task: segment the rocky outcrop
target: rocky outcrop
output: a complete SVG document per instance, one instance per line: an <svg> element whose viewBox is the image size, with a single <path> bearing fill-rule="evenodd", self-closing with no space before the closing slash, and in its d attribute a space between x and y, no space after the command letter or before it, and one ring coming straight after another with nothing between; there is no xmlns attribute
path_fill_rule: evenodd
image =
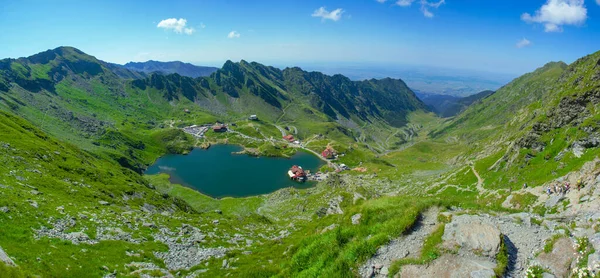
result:
<svg viewBox="0 0 600 278"><path fill-rule="evenodd" d="M570 272L570 266L573 260L573 254L577 252L573 247L573 243L571 239L565 237L557 240L554 244L553 250L549 253L543 253L539 255L536 259L537 263L547 269L557 277L568 277Z"/></svg>
<svg viewBox="0 0 600 278"><path fill-rule="evenodd" d="M7 254L2 248L1 246L0 249L0 262L1 262L8 265L12 266L16 266L16 264L14 262Z"/></svg>
<svg viewBox="0 0 600 278"><path fill-rule="evenodd" d="M496 277L494 271L497 264L488 259L472 259L450 254L445 254L430 264L424 265L412 265L404 266L398 276L403 278L420 277L468 277L487 278Z"/></svg>
<svg viewBox="0 0 600 278"><path fill-rule="evenodd" d="M448 249L453 250L457 247L463 250L482 254L489 257L495 256L498 252L501 241L501 234L498 228L489 224L480 222L481 221L473 220L468 216L459 216L446 226L443 237L444 243L444 247Z"/></svg>
<svg viewBox="0 0 600 278"><path fill-rule="evenodd" d="M451 223L446 224L445 233L443 237L444 241L443 246L451 247L459 246L458 255L463 256L477 260L494 259L500 245L500 235L502 235L507 249L509 258L508 273L507 275L511 277L519 277L524 275L530 259L538 252L543 249L546 240L552 236L553 232L545 227L533 224L531 220L532 215L525 213L508 215L489 215L485 214L475 215L453 215Z"/></svg>
<svg viewBox="0 0 600 278"><path fill-rule="evenodd" d="M220 258L224 257L228 249L223 247L209 248L203 247L198 243L202 243L206 236L201 230L189 225L183 225L177 234L165 228L160 229L160 232L154 235L155 240L165 244L169 247L167 252L155 252L155 257L162 259L169 270L189 269L211 258Z"/></svg>

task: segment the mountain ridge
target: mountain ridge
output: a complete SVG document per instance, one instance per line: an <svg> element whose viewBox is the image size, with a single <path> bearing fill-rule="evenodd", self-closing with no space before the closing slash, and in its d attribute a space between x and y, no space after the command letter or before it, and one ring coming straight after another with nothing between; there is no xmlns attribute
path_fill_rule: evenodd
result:
<svg viewBox="0 0 600 278"><path fill-rule="evenodd" d="M459 97L448 95L433 94L421 93L416 93L420 100L421 100L426 104L431 107L434 112L440 116L445 118L454 116L465 110L469 106L475 102L480 100L494 93L495 91L487 90L469 96L463 97Z"/></svg>
<svg viewBox="0 0 600 278"><path fill-rule="evenodd" d="M165 74L169 74L176 73L180 75L195 78L199 77L208 76L215 72L218 68L215 67L199 66L184 62L178 61L169 61L165 62L159 61L150 60L143 62L129 62L125 64L120 66L126 69L134 71L142 72L147 74L155 72L159 72Z"/></svg>

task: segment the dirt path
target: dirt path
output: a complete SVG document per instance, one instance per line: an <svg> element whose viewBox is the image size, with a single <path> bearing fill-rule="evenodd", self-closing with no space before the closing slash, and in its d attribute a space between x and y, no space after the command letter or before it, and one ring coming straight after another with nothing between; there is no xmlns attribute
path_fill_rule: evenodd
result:
<svg viewBox="0 0 600 278"><path fill-rule="evenodd" d="M486 191L483 187L483 183L484 181L480 176L478 172L476 170L474 166L475 165L472 165L470 166L472 171L477 178L478 180L477 185L477 189L480 193L481 194L485 192Z"/></svg>
<svg viewBox="0 0 600 278"><path fill-rule="evenodd" d="M282 109L282 115L280 115L280 117L274 122L277 123L285 116L286 110L291 104L291 103L289 104L285 107Z"/></svg>
<svg viewBox="0 0 600 278"><path fill-rule="evenodd" d="M409 257L410 258L418 257L420 254L421 248L424 241L434 230L438 222L437 217L439 213L439 208L431 208L422 214L413 228L406 234L393 240L388 244L380 247L375 255L362 265L359 269L361 277L373 277L380 278L387 277L387 272L393 261ZM382 270L377 274L373 274L372 268L376 266Z"/></svg>
<svg viewBox="0 0 600 278"><path fill-rule="evenodd" d="M275 125L275 126L281 133L282 137L286 136L287 135L287 131L285 129L278 125Z"/></svg>

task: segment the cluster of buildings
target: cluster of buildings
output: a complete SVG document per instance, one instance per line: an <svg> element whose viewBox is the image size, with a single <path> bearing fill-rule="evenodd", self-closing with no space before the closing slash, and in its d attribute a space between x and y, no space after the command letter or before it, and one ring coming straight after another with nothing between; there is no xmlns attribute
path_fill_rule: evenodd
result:
<svg viewBox="0 0 600 278"><path fill-rule="evenodd" d="M328 159L332 159L337 158L337 153L332 147L328 145L325 150L323 150L321 154L323 158Z"/></svg>
<svg viewBox="0 0 600 278"><path fill-rule="evenodd" d="M307 174L300 166L294 165L288 172L290 179L295 180L301 182L303 182L307 180Z"/></svg>
<svg viewBox="0 0 600 278"><path fill-rule="evenodd" d="M203 138L205 133L209 128L210 127L206 125L200 126L196 125L192 125L192 126L185 127L184 126L183 131L197 138Z"/></svg>
<svg viewBox="0 0 600 278"><path fill-rule="evenodd" d="M228 130L226 125L224 124L216 123L216 124L212 126L213 131L216 132L226 132Z"/></svg>

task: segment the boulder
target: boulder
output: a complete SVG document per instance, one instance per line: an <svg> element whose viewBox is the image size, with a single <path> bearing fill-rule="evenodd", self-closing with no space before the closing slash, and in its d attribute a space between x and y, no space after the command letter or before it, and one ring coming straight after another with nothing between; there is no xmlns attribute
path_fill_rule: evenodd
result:
<svg viewBox="0 0 600 278"><path fill-rule="evenodd" d="M496 264L490 260L484 259L473 259L451 254L444 254L439 258L427 265L409 265L403 266L398 276L403 278L408 277L466 277L489 278L496 277L493 270L496 266Z"/></svg>
<svg viewBox="0 0 600 278"><path fill-rule="evenodd" d="M325 233L329 231L333 230L338 227L338 225L334 223L335 224L332 224L324 228L321 232L321 234Z"/></svg>
<svg viewBox="0 0 600 278"><path fill-rule="evenodd" d="M578 143L574 143L572 147L572 151L575 157L579 158L584 154L585 150L585 148L579 144Z"/></svg>
<svg viewBox="0 0 600 278"><path fill-rule="evenodd" d="M360 224L360 221L362 217L362 214L358 213L360 214L356 214L351 217L351 221L353 225L357 225Z"/></svg>
<svg viewBox="0 0 600 278"><path fill-rule="evenodd" d="M546 208L552 208L556 206L559 202L563 200L564 196L557 194L555 194L551 196L550 197L546 202L545 205Z"/></svg>
<svg viewBox="0 0 600 278"><path fill-rule="evenodd" d="M453 249L457 246L464 250L490 257L494 257L497 253L499 249L501 241L501 234L498 228L488 224L484 224L480 222L476 222L458 223L453 220L450 224L446 225L443 237L444 242L443 246L449 249Z"/></svg>
<svg viewBox="0 0 600 278"><path fill-rule="evenodd" d="M16 265L12 259L8 256L2 248L1 246L0 249L0 262L2 262L8 265L12 266L16 266Z"/></svg>
<svg viewBox="0 0 600 278"><path fill-rule="evenodd" d="M568 237L564 237L557 240L554 244L553 250L549 253L543 253L538 256L536 260L539 262L539 265L547 266L547 267L552 274L558 277L568 277L569 273L570 265L573 258L573 254L577 252L573 247L573 243Z"/></svg>

